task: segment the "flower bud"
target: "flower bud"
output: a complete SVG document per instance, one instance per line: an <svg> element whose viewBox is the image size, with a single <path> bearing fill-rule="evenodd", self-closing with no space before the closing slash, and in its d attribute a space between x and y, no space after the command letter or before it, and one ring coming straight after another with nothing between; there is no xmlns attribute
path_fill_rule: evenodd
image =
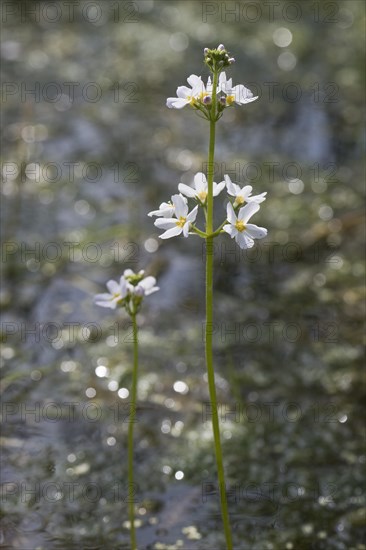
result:
<svg viewBox="0 0 366 550"><path fill-rule="evenodd" d="M136 286L134 289L134 295L138 297L143 297L145 293L144 288L140 286Z"/></svg>
<svg viewBox="0 0 366 550"><path fill-rule="evenodd" d="M220 104L224 106L226 106L226 98L225 96L221 96L219 100Z"/></svg>
<svg viewBox="0 0 366 550"><path fill-rule="evenodd" d="M217 49L219 51L223 51L225 50L225 46L222 44L220 44Z"/></svg>
<svg viewBox="0 0 366 550"><path fill-rule="evenodd" d="M204 55L206 56L208 54L209 50L207 47L205 48L204 49Z"/></svg>
<svg viewBox="0 0 366 550"><path fill-rule="evenodd" d="M232 57L228 59L228 62L231 64L235 63L235 58Z"/></svg>
<svg viewBox="0 0 366 550"><path fill-rule="evenodd" d="M203 99L203 104L207 105L211 104L212 100L213 99L209 96L205 96Z"/></svg>

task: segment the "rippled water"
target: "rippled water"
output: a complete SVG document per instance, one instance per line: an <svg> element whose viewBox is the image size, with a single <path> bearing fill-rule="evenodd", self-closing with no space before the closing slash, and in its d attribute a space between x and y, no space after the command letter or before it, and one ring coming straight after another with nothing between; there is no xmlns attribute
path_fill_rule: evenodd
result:
<svg viewBox="0 0 366 550"><path fill-rule="evenodd" d="M191 72L202 74L201 49L222 40L237 58L232 78L262 92L259 102L227 111L218 128L216 181L228 172L234 181L250 182L257 192L269 191L257 222L269 228L269 237L248 254L236 249L231 241L219 238L215 250L215 365L231 520L237 549L364 549L365 511L363 485L366 456L361 437L364 416L361 356L363 287L360 136L362 3L352 1L332 3L302 7L301 18L291 22L278 12L273 22L264 14L252 24L241 7L239 20L227 20L224 3L215 3L219 11L211 16L200 2L145 2L100 4L103 18L93 25L77 7L74 21L64 15L54 24L43 14L38 22L23 14L24 2L13 3L18 11L7 15L2 48L4 81L12 84L3 106L3 255L2 324L3 422L1 547L25 549L128 548L126 450L131 359L131 327L125 316L94 307L93 298L109 278L117 278L125 267L146 268L157 277L162 291L149 299L140 318L140 375L136 433L136 500L139 548L223 549L202 338L204 315L204 250L198 237L161 242L147 213L176 191L178 181L188 183L206 160L207 124L190 113L166 110L165 101ZM89 101L84 86L102 92L99 101ZM37 82L40 96L21 96ZM284 49L275 44L288 39L289 30L293 41ZM215 216L219 222L224 210L219 199ZM71 100L68 82L74 83L75 96Z"/></svg>

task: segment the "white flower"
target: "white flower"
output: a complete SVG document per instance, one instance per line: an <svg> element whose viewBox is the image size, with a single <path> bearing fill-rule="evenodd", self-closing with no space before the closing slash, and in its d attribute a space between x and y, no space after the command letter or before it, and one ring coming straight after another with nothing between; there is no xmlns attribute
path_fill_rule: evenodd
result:
<svg viewBox="0 0 366 550"><path fill-rule="evenodd" d="M173 237L183 233L184 237L188 237L190 225L195 221L197 215L198 205L189 213L189 210L186 202L182 196L178 194L172 196L172 201L175 208L175 218L159 218L153 223L156 227L167 230L159 238L165 239Z"/></svg>
<svg viewBox="0 0 366 550"><path fill-rule="evenodd" d="M155 277L149 276L143 278L145 271L141 270L137 273L130 269L126 269L123 274L123 277L126 279L129 293L138 296L146 296L153 293L159 290L159 287L155 287L156 281Z"/></svg>
<svg viewBox="0 0 366 550"><path fill-rule="evenodd" d="M264 238L267 234L267 230L264 228L256 226L257 225L247 223L253 214L257 212L260 208L259 204L255 202L250 202L239 210L238 216L236 216L234 209L231 203L228 203L227 208L227 216L228 224L224 225L223 230L228 233L231 237L235 239L237 243L241 248L245 249L253 247L254 243L254 239L259 239Z"/></svg>
<svg viewBox="0 0 366 550"><path fill-rule="evenodd" d="M117 305L121 304L126 297L129 291L129 285L124 277L125 276L121 276L119 285L115 280L109 280L106 284L109 293L97 294L94 298L96 305L107 308L116 309Z"/></svg>
<svg viewBox="0 0 366 550"><path fill-rule="evenodd" d="M156 282L155 278L151 276L148 276L143 279L134 287L133 288L133 293L138 296L147 296L159 290L159 287L155 286Z"/></svg>
<svg viewBox="0 0 366 550"><path fill-rule="evenodd" d="M131 296L136 296L142 298L159 290L159 286L155 286L156 282L156 278L150 276L143 278L145 272L142 268L137 274L131 269L125 269L122 276L127 280L128 291Z"/></svg>
<svg viewBox="0 0 366 550"><path fill-rule="evenodd" d="M137 274L130 269L126 269L120 279L120 284L113 280L108 281L106 285L110 293L100 294L96 295L94 299L96 305L103 307L114 309L120 305L126 307L127 311L131 314L132 312L137 313L141 304L143 297L151 294L159 290L159 287L155 286L157 280L151 276L143 278L144 270L140 270Z"/></svg>
<svg viewBox="0 0 366 550"><path fill-rule="evenodd" d="M203 173L199 172L194 177L194 189L191 187L182 183L179 184L178 188L181 193L186 196L190 198L194 198L198 199L201 203L205 203L208 193L208 185L206 177ZM213 196L217 196L221 192L225 186L225 182L224 181L218 184L213 181Z"/></svg>
<svg viewBox="0 0 366 550"><path fill-rule="evenodd" d="M158 210L152 211L147 214L151 217L155 216L167 218L171 218L174 214L175 210L174 204L171 202L164 202L162 203L161 203ZM184 197L182 197L185 201L187 204L187 199Z"/></svg>
<svg viewBox="0 0 366 550"><path fill-rule="evenodd" d="M234 88L232 85L232 77L228 81L226 78L226 73L221 71L219 78L219 90L226 94L226 105L229 106L234 102L241 105L255 101L259 96L254 97L252 92L242 84L236 85Z"/></svg>
<svg viewBox="0 0 366 550"><path fill-rule="evenodd" d="M172 97L168 98L166 104L168 108L173 108L180 109L184 107L189 104L192 106L194 106L197 100L204 101L205 96L209 95L206 91L205 87L200 76L192 75L186 79L191 87L183 86L178 87L176 92L178 97Z"/></svg>
<svg viewBox="0 0 366 550"><path fill-rule="evenodd" d="M233 205L235 208L245 203L254 202L259 204L266 200L266 196L267 192L262 193L258 195L252 196L251 195L253 189L251 185L247 185L242 188L238 185L232 182L229 176L225 175L224 177L228 193L236 198Z"/></svg>

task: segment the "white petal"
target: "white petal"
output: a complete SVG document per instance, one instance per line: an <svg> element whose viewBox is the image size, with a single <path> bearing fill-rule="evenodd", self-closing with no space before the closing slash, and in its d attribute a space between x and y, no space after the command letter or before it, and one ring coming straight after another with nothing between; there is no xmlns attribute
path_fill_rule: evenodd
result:
<svg viewBox="0 0 366 550"><path fill-rule="evenodd" d="M233 88L231 92L235 99L234 99L236 103L240 104L244 104L253 100L253 93L247 88L244 85L240 84Z"/></svg>
<svg viewBox="0 0 366 550"><path fill-rule="evenodd" d="M245 100L240 102L241 105L245 104L250 103L257 100L259 96L254 96L256 97L249 98Z"/></svg>
<svg viewBox="0 0 366 550"><path fill-rule="evenodd" d="M239 196L239 195L243 197L246 200L248 200L250 195L251 194L253 189L252 186L248 185L246 185L241 189L237 195Z"/></svg>
<svg viewBox="0 0 366 550"><path fill-rule="evenodd" d="M230 224L235 225L235 224L237 220L234 209L231 203L229 202L227 205L227 220L228 220Z"/></svg>
<svg viewBox="0 0 366 550"><path fill-rule="evenodd" d="M103 294L99 294L95 295L94 300L95 302L100 301L110 301L114 298L113 297L111 294L105 293L101 293Z"/></svg>
<svg viewBox="0 0 366 550"><path fill-rule="evenodd" d="M138 283L135 287L134 285L130 291L132 293L130 294L141 297L145 295L145 291L143 287L142 287L140 283Z"/></svg>
<svg viewBox="0 0 366 550"><path fill-rule="evenodd" d="M184 107L189 103L186 99L180 98L168 98L166 104L168 108L173 108L180 109Z"/></svg>
<svg viewBox="0 0 366 550"><path fill-rule="evenodd" d="M266 196L267 192L265 192L258 195L254 196L248 198L248 201L253 201L259 204L266 200Z"/></svg>
<svg viewBox="0 0 366 550"><path fill-rule="evenodd" d="M176 226L172 228L167 230L166 232L159 236L160 238L165 239L171 238L178 235L182 232L182 228L178 226Z"/></svg>
<svg viewBox="0 0 366 550"><path fill-rule="evenodd" d="M148 276L139 282L139 285L146 291L153 287L156 283L156 279L153 277L152 276Z"/></svg>
<svg viewBox="0 0 366 550"><path fill-rule="evenodd" d="M155 220L154 225L159 228L162 229L169 229L175 226L177 221L176 218L159 218Z"/></svg>
<svg viewBox="0 0 366 550"><path fill-rule="evenodd" d="M264 238L267 234L267 229L262 227L259 227L253 224L247 224L246 227L246 233L253 239L259 239Z"/></svg>
<svg viewBox="0 0 366 550"><path fill-rule="evenodd" d="M125 269L123 273L123 277L127 277L134 276L135 274L133 270L131 269Z"/></svg>
<svg viewBox="0 0 366 550"><path fill-rule="evenodd" d="M218 196L220 192L224 189L225 185L225 181L223 181L218 184L214 182L213 185L213 196Z"/></svg>
<svg viewBox="0 0 366 550"><path fill-rule="evenodd" d="M109 308L112 309L116 309L117 303L117 302L112 300L108 302L106 301L96 301L95 304L101 307Z"/></svg>
<svg viewBox="0 0 366 550"><path fill-rule="evenodd" d="M186 220L188 221L186 222L194 222L197 216L198 208L198 204L187 216Z"/></svg>
<svg viewBox="0 0 366 550"><path fill-rule="evenodd" d="M164 210L168 208L173 208L173 205L170 203L166 202L162 202L159 206L159 210Z"/></svg>
<svg viewBox="0 0 366 550"><path fill-rule="evenodd" d="M238 188L241 189L236 184L232 183L231 178L227 175L224 176L227 189L229 194L233 196L235 196L239 193L237 193Z"/></svg>
<svg viewBox="0 0 366 550"><path fill-rule="evenodd" d="M199 81L192 89L192 96L197 97L201 94L205 94L206 93L206 89L204 83L201 81Z"/></svg>
<svg viewBox="0 0 366 550"><path fill-rule="evenodd" d="M171 97L167 98L166 102L166 106L169 108L174 108L174 103L176 102L177 98L175 97Z"/></svg>
<svg viewBox="0 0 366 550"><path fill-rule="evenodd" d="M119 297L117 298L109 294L103 293L105 294L99 294L94 297L94 301L96 305L107 308L115 309L116 308Z"/></svg>
<svg viewBox="0 0 366 550"><path fill-rule="evenodd" d="M228 81L226 78L226 74L227 73L224 72L220 73L219 82L219 89L225 93L229 93L231 91L232 85L232 79L231 77Z"/></svg>
<svg viewBox="0 0 366 550"><path fill-rule="evenodd" d="M178 190L184 195L191 198L195 197L196 195L195 191L192 188L185 184L181 183L178 186Z"/></svg>
<svg viewBox="0 0 366 550"><path fill-rule="evenodd" d="M206 177L202 172L199 172L195 174L194 178L194 182L195 188L198 192L205 191L207 192L208 185Z"/></svg>
<svg viewBox="0 0 366 550"><path fill-rule="evenodd" d="M176 93L178 98L182 98L185 99L192 94L192 90L186 86L180 86L179 88L178 86Z"/></svg>
<svg viewBox="0 0 366 550"><path fill-rule="evenodd" d="M128 292L132 294L134 293L134 290L136 287L132 285L132 284L127 281L126 286L126 293L128 293Z"/></svg>
<svg viewBox="0 0 366 550"><path fill-rule="evenodd" d="M145 295L147 296L161 289L159 288L161 287L153 287L153 288L146 290Z"/></svg>
<svg viewBox="0 0 366 550"><path fill-rule="evenodd" d="M188 221L184 224L183 229L183 235L186 239L189 235L190 222Z"/></svg>
<svg viewBox="0 0 366 550"><path fill-rule="evenodd" d="M159 210L150 211L147 215L150 217L155 216L162 216L162 212L159 208Z"/></svg>
<svg viewBox="0 0 366 550"><path fill-rule="evenodd" d="M174 205L175 209L175 214L178 219L181 217L186 217L188 212L188 207L186 203L186 202L181 195L177 194L172 196L172 201Z"/></svg>
<svg viewBox="0 0 366 550"><path fill-rule="evenodd" d="M238 232L238 233L235 238L236 241L239 246L243 249L252 248L254 244L254 242L250 237L245 234L245 232Z"/></svg>
<svg viewBox="0 0 366 550"><path fill-rule="evenodd" d="M159 290L160 288L155 286L150 289L149 289L144 292L145 296L148 296L153 293Z"/></svg>
<svg viewBox="0 0 366 550"><path fill-rule="evenodd" d="M120 293L122 298L125 298L128 292L128 284L125 278L125 275L123 275L120 279ZM131 269L130 271L132 271Z"/></svg>
<svg viewBox="0 0 366 550"><path fill-rule="evenodd" d="M187 79L187 81L191 87L192 88L193 88L202 84L202 81L201 77L194 74L191 74Z"/></svg>
<svg viewBox="0 0 366 550"><path fill-rule="evenodd" d="M257 212L260 208L259 204L255 202L249 202L248 204L241 208L238 215L238 219L241 220L245 223Z"/></svg>
<svg viewBox="0 0 366 550"><path fill-rule="evenodd" d="M243 85L239 84L236 88L238 88L240 91L240 95L238 96L242 99L246 99L244 100L250 99L254 97L252 92L246 87Z"/></svg>
<svg viewBox="0 0 366 550"><path fill-rule="evenodd" d="M153 217L151 216L155 216L172 217L174 213L174 206L171 204L164 202L160 204L159 209L159 210L152 211L148 213L148 216Z"/></svg>
<svg viewBox="0 0 366 550"><path fill-rule="evenodd" d="M238 231L234 226L230 224L227 224L223 226L223 230L229 234L232 238L236 236L238 232Z"/></svg>
<svg viewBox="0 0 366 550"><path fill-rule="evenodd" d="M226 83L226 75L225 71L224 71L220 73L219 80L219 85L225 85Z"/></svg>
<svg viewBox="0 0 366 550"><path fill-rule="evenodd" d="M113 280L109 280L106 284L108 291L109 289L110 294L119 294L120 292L120 288L119 284L115 281Z"/></svg>

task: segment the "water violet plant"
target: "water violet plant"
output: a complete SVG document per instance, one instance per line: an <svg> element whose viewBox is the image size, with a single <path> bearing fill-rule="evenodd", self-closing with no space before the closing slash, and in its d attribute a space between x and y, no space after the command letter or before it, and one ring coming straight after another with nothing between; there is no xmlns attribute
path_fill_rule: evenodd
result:
<svg viewBox="0 0 366 550"><path fill-rule="evenodd" d="M227 174L221 183L214 182L214 165L216 125L226 110L235 104L244 105L257 99L248 88L241 84L233 86L231 78L227 78L225 70L236 61L221 43L216 49L204 48L204 61L211 73L205 85L201 76L192 75L187 78L188 86L178 86L176 96L167 99L167 107L177 109L189 106L200 116L209 121L209 137L207 175L199 172L195 175L192 186L181 183L178 186L178 193L174 194L169 202L163 202L158 209L147 214L157 218L154 223L157 228L165 230L159 238L168 239L182 234L186 238L193 233L206 240L206 295L205 355L212 414L212 423L222 517L227 550L232 550L233 544L228 509L217 405L212 343L213 328L213 281L214 239L223 233L227 233L243 250L254 246L255 239L260 239L266 236L267 230L248 221L259 211L261 203L265 200L266 192L254 196L252 186L233 183ZM226 219L215 228L213 216L214 208L214 200L225 188L227 193ZM196 224L199 209L203 210L205 222L205 229L199 229Z"/></svg>
<svg viewBox="0 0 366 550"><path fill-rule="evenodd" d="M132 377L128 433L128 496L130 531L131 550L137 550L135 526L134 494L133 453L133 437L136 409L137 393L138 371L138 330L137 315L141 308L144 297L149 295L159 290L156 284L156 279L151 276L144 277L145 272L141 269L138 273L134 273L131 269L126 269L118 282L113 280L109 280L106 285L109 292L96 295L94 299L97 306L113 309L120 307L124 308L131 319L133 332L133 362Z"/></svg>

